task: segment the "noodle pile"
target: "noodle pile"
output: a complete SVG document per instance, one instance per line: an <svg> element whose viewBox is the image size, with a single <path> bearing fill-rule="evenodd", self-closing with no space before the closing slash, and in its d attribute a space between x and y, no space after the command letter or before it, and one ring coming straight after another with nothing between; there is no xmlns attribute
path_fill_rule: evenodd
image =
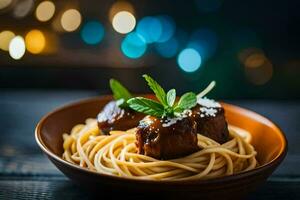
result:
<svg viewBox="0 0 300 200"><path fill-rule="evenodd" d="M115 175L123 177L143 179L166 180L182 180L209 179L222 176L231 175L235 173L246 171L255 168L257 164L256 157L256 152L250 142L250 134L246 134L245 136L241 136L235 132L231 127L229 130L231 139L227 142L221 145L213 140L198 133L198 144L201 150L185 157L169 160L159 160L148 156L142 155L137 153L137 148L135 144L135 133L136 129L131 129L127 131L111 131L109 136L101 134L95 119L87 119L85 124L79 124L73 127L70 134L63 134L63 147L64 149L63 158L73 164L95 171L106 174Z"/></svg>

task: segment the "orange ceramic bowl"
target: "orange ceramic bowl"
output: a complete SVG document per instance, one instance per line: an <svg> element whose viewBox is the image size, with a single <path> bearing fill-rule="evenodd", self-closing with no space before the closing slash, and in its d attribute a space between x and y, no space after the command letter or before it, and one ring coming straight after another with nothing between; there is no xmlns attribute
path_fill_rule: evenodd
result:
<svg viewBox="0 0 300 200"><path fill-rule="evenodd" d="M136 180L109 175L102 174L85 169L70 163L62 159L63 145L62 133L69 132L74 125L84 122L86 118L95 118L101 109L111 98L111 96L101 96L103 97L92 98L84 100L64 106L48 114L38 123L35 133L36 141L40 147L49 158L64 174L77 183L86 188L88 188L97 193L103 189L101 195L106 190L106 196L111 195L120 196L126 194L134 194L141 192L145 195L158 193L161 194L167 194L167 197L184 198L190 198L192 197L210 199L240 199L263 183L267 179L283 160L287 152L287 141L283 133L274 123L262 116L253 112L230 104L222 103L228 123L251 132L252 138L252 144L258 153L257 158L260 166L255 169L245 172L233 175L209 180L175 181ZM112 192L107 191L112 190Z"/></svg>

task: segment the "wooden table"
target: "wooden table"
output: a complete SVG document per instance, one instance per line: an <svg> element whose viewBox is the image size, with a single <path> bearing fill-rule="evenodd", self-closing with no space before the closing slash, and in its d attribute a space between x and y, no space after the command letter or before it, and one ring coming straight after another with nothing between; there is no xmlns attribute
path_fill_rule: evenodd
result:
<svg viewBox="0 0 300 200"><path fill-rule="evenodd" d="M0 90L0 123L1 127L0 138L0 199L87 199L91 197L88 193L74 184L55 168L42 153L35 142L34 135L34 129L37 122L44 114L61 105L78 99L97 95L97 92L87 91L36 91L24 90L20 91ZM249 196L249 199L300 199L300 101L295 101L239 100L237 101L227 101L256 111L269 118L278 124L286 134L289 142L289 150L288 155L280 167L265 184L254 193ZM132 198L140 199L145 197L136 196Z"/></svg>

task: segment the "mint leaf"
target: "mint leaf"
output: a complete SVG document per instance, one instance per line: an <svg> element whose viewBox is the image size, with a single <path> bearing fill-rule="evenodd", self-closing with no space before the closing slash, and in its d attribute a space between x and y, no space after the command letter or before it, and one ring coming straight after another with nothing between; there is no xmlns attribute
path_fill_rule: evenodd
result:
<svg viewBox="0 0 300 200"><path fill-rule="evenodd" d="M143 74L143 76L147 82L149 86L155 94L157 98L161 103L164 106L168 106L168 104L166 100L166 94L163 88L152 78L150 76L145 74L144 76Z"/></svg>
<svg viewBox="0 0 300 200"><path fill-rule="evenodd" d="M118 106L123 106L127 107L127 105L126 101L131 98L132 98L132 96L128 90L118 81L114 79L110 79L110 87L113 93L113 96L115 100L118 100L123 99L123 102L118 104L120 105Z"/></svg>
<svg viewBox="0 0 300 200"><path fill-rule="evenodd" d="M184 109L180 107L176 106L173 110L176 116L176 112L178 114L182 113L185 109Z"/></svg>
<svg viewBox="0 0 300 200"><path fill-rule="evenodd" d="M197 104L197 99L196 94L192 92L187 92L189 93L186 93L182 96L181 97L177 104L177 105L174 109L175 112L179 111L179 112L184 110L189 109L193 107Z"/></svg>
<svg viewBox="0 0 300 200"><path fill-rule="evenodd" d="M166 95L168 106L172 107L174 104L176 97L176 90L174 89L169 90L167 93L167 97Z"/></svg>
<svg viewBox="0 0 300 200"><path fill-rule="evenodd" d="M135 111L144 113L152 116L161 117L164 115L164 107L159 103L153 100L142 97L136 97L128 100L127 103L131 109L135 110Z"/></svg>
<svg viewBox="0 0 300 200"><path fill-rule="evenodd" d="M149 86L155 94L159 102L149 99L142 97L137 97L127 100L127 103L131 109L135 110L135 111L162 118L167 117L175 117L180 115L184 110L189 109L197 105L197 95L192 92L185 93L179 100L176 104L176 90L174 89L169 90L166 95L165 90L152 78L145 74L143 76L147 82Z"/></svg>

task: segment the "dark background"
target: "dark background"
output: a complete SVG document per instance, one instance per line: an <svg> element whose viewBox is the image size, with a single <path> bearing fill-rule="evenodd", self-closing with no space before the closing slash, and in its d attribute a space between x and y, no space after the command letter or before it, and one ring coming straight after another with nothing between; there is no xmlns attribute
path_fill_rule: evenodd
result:
<svg viewBox="0 0 300 200"><path fill-rule="evenodd" d="M110 77L118 78L134 92L144 92L148 91L141 77L145 73L151 74L166 88L174 87L181 93L187 90L199 91L212 80L217 80L217 88L209 95L216 98L245 99L295 99L300 97L299 89L300 85L300 44L299 39L300 27L300 1L296 0L263 0L241 1L237 0L221 1L223 0L169 1L164 0L158 1L148 0L128 1L134 8L137 22L145 16L168 15L173 18L176 24L176 30L184 33L181 39L181 46L175 56L171 58L163 58L155 50L152 44L148 45L146 53L138 59L129 59L119 51L121 42L125 36L114 31L108 17L109 9L116 1L101 1L97 0L79 1L71 0L67 1L53 1L56 5L56 13L53 19L45 23L39 22L34 15L34 10L40 1L35 1L32 10L24 18L17 18L13 16L13 6L0 12L0 30L13 30L16 34L24 36L30 29L39 29L50 33L56 37L57 47L55 52L34 55L28 52L19 60L13 60L6 51L0 51L0 87L6 89L14 88L19 89L85 89L110 93L107 82ZM190 73L185 72L179 68L176 60L179 52L186 47L192 33L199 28L206 28L212 30L217 36L217 49L210 58L202 62L201 66L197 71ZM84 43L79 36L82 25L75 32L56 32L51 25L59 11L63 11L67 6L77 8L82 14L83 24L90 19L97 19L104 25L105 31L104 39L98 44L91 46ZM248 52L258 52L263 55L267 66L263 65L255 68L247 67L240 56ZM20 2L15 1L15 5Z"/></svg>

